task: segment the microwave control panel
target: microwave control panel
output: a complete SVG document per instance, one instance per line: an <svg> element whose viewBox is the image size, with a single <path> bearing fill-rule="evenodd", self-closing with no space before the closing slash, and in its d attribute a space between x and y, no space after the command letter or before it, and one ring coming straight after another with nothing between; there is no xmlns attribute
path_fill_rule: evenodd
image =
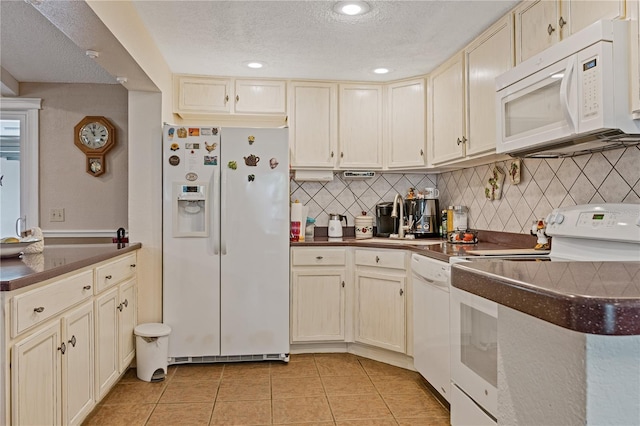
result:
<svg viewBox="0 0 640 426"><path fill-rule="evenodd" d="M586 61L582 62L582 89L583 96L582 117L586 117L597 116L599 111L601 102L600 98L601 92L599 85L600 85L600 66L598 57L594 57Z"/></svg>
<svg viewBox="0 0 640 426"><path fill-rule="evenodd" d="M594 239L640 242L640 204L594 204L590 205L574 206L555 209L546 217L547 227L547 234L551 236L576 237L586 237Z"/></svg>

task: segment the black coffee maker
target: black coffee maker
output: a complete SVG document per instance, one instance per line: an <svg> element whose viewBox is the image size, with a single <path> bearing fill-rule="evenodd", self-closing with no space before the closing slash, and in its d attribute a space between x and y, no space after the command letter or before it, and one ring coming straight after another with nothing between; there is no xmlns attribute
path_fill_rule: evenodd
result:
<svg viewBox="0 0 640 426"><path fill-rule="evenodd" d="M376 236L381 237L388 237L392 234L397 232L397 218L391 217L393 206L393 202L384 202L376 205Z"/></svg>

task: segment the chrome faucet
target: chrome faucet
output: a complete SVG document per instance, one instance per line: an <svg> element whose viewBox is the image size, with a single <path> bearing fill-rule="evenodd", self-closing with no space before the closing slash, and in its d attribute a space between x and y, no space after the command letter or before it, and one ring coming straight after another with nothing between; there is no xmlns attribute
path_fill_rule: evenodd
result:
<svg viewBox="0 0 640 426"><path fill-rule="evenodd" d="M398 238L404 238L404 215L403 206L404 202L402 197L398 192L394 198L392 211L391 216L393 218L399 218L398 225ZM399 215L398 217L398 212L397 205L399 205Z"/></svg>

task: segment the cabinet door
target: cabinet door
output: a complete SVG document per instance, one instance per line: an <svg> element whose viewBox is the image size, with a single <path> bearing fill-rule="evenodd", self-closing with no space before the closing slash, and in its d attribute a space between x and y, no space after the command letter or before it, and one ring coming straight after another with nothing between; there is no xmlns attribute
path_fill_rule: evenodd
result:
<svg viewBox="0 0 640 426"><path fill-rule="evenodd" d="M63 406L62 412L64 424L69 425L80 424L82 419L90 412L94 405L95 380L94 357L94 336L93 303L90 302L62 317L62 326L63 340L66 346L66 351L62 359Z"/></svg>
<svg viewBox="0 0 640 426"><path fill-rule="evenodd" d="M625 0L570 0L572 1L562 2L563 7L563 11L562 15L563 19L570 28L571 35L575 33L595 22L602 19L620 19L625 18ZM564 37L570 34L564 33Z"/></svg>
<svg viewBox="0 0 640 426"><path fill-rule="evenodd" d="M309 82L292 82L289 87L289 138L292 157L291 162L292 168L299 168L334 169L337 156L337 85L333 83Z"/></svg>
<svg viewBox="0 0 640 426"><path fill-rule="evenodd" d="M387 87L388 101L388 116L387 120L388 130L386 142L386 164L388 168L423 167L426 162L425 146L426 138L426 112L425 83L423 79L418 79L391 84Z"/></svg>
<svg viewBox="0 0 640 426"><path fill-rule="evenodd" d="M61 425L61 368L62 344L59 321L54 321L53 323L35 334L15 344L12 350L11 383L12 407L12 424L17 425Z"/></svg>
<svg viewBox="0 0 640 426"><path fill-rule="evenodd" d="M496 94L495 77L510 69L513 65L513 23L511 15L507 15L465 49L466 78L467 120L467 130L468 138L465 148L466 157L496 150L496 111L495 104Z"/></svg>
<svg viewBox="0 0 640 426"><path fill-rule="evenodd" d="M406 347L405 324L405 276L387 275L382 273L357 271L356 276L355 341L403 353Z"/></svg>
<svg viewBox="0 0 640 426"><path fill-rule="evenodd" d="M136 307L137 303L136 292L136 279L120 284L119 293L119 299L118 312L119 322L118 326L119 332L119 371L121 372L128 367L135 355L135 342L134 329L136 325Z"/></svg>
<svg viewBox="0 0 640 426"><path fill-rule="evenodd" d="M516 64L522 62L549 47L560 39L559 17L558 8L558 2L554 0L550 1L546 0L537 0L533 1L525 1L514 11L516 34Z"/></svg>
<svg viewBox="0 0 640 426"><path fill-rule="evenodd" d="M466 139L464 131L464 96L463 73L464 57L462 53L456 55L433 72L431 76L431 119L429 123L432 130L432 136L430 152L432 164L437 164L457 159L464 157L464 143Z"/></svg>
<svg viewBox="0 0 640 426"><path fill-rule="evenodd" d="M339 164L341 168L382 168L382 86L376 85L341 84L339 94L339 109L340 113L339 126L339 141L340 153Z"/></svg>
<svg viewBox="0 0 640 426"><path fill-rule="evenodd" d="M235 113L256 113L279 114L285 114L286 110L285 106L286 102L286 84L284 81L241 80L235 80Z"/></svg>
<svg viewBox="0 0 640 426"><path fill-rule="evenodd" d="M119 378L118 309L119 303L118 288L116 287L99 296L95 301L95 337L96 343L95 347L96 363L95 367L96 373L96 399L98 400L104 397L112 385Z"/></svg>
<svg viewBox="0 0 640 426"><path fill-rule="evenodd" d="M291 308L292 332L292 342L329 341L343 341L345 337L345 274L343 269L333 269L329 271L316 269L294 270L292 274L292 304Z"/></svg>
<svg viewBox="0 0 640 426"><path fill-rule="evenodd" d="M231 80L227 79L219 79L191 76L182 76L178 75L174 77L174 95L177 103L174 107L175 112L208 113L229 113L231 104L229 100Z"/></svg>

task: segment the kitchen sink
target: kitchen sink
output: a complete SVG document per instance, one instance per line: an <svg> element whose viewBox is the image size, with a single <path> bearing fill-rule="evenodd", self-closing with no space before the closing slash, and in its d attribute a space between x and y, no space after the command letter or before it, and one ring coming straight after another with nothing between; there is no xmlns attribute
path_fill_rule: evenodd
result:
<svg viewBox="0 0 640 426"><path fill-rule="evenodd" d="M439 239L407 239L385 238L369 238L367 239L356 239L355 242L366 243L386 244L395 245L403 244L408 245L438 245L444 242Z"/></svg>

